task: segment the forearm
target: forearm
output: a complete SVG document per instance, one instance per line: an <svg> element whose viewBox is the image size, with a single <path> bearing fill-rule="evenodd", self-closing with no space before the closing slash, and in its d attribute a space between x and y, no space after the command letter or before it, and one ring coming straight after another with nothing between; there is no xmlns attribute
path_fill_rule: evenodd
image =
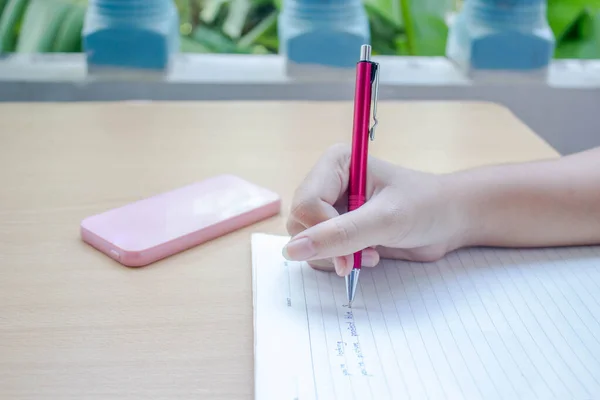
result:
<svg viewBox="0 0 600 400"><path fill-rule="evenodd" d="M480 168L449 175L448 179L453 192L464 211L465 225L464 246L476 245L508 247L527 247L593 244L600 243L600 148L555 160Z"/></svg>

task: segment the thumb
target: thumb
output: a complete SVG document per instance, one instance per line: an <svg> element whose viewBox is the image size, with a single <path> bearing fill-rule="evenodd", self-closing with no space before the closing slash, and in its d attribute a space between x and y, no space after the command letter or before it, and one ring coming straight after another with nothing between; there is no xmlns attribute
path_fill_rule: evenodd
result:
<svg viewBox="0 0 600 400"><path fill-rule="evenodd" d="M319 259L349 255L380 243L386 226L385 214L377 202L372 200L355 210L322 222L305 230L293 238L283 249L283 254L287 259L295 261L309 261Z"/></svg>

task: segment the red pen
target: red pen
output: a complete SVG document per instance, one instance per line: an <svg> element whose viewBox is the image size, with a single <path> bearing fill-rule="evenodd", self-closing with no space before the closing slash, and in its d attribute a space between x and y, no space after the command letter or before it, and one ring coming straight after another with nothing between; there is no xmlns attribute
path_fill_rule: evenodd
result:
<svg viewBox="0 0 600 400"><path fill-rule="evenodd" d="M374 130L377 123L376 115L379 79L379 64L371 61L371 45L361 45L360 59L357 64L354 105L354 119L348 193L348 212L352 211L362 206L366 200L366 187L368 152L369 139L374 140ZM362 263L362 250L353 254L353 268L346 278L346 287L348 302L348 307L351 307L355 294ZM374 124L370 128L371 116L371 109L373 109Z"/></svg>

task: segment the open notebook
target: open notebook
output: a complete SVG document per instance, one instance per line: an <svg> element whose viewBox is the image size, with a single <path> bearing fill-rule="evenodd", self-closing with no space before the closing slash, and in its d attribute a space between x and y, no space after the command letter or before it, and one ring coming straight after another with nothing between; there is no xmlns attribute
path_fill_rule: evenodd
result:
<svg viewBox="0 0 600 400"><path fill-rule="evenodd" d="M343 278L331 273L315 271L306 264L285 261L280 252L288 237L255 234L252 238L255 348L255 395L256 400L405 399L491 400L496 399L600 399L600 248L580 248L527 250L472 249L455 252L438 262L424 264L384 260L377 268L363 268L356 300L351 309L347 308Z"/></svg>

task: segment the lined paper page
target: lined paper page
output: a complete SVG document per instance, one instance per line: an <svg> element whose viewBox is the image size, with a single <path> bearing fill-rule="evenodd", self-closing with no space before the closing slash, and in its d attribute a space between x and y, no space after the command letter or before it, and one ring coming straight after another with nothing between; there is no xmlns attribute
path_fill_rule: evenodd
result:
<svg viewBox="0 0 600 400"><path fill-rule="evenodd" d="M600 248L583 248L517 250L507 249L467 249L456 252L435 263L418 263L384 260L375 268L363 268L353 309L347 308L344 279L334 274L314 270L304 263L288 262L280 255L288 237L256 234L252 237L255 346L255 391L257 400L404 399L450 400L505 399L600 399Z"/></svg>

